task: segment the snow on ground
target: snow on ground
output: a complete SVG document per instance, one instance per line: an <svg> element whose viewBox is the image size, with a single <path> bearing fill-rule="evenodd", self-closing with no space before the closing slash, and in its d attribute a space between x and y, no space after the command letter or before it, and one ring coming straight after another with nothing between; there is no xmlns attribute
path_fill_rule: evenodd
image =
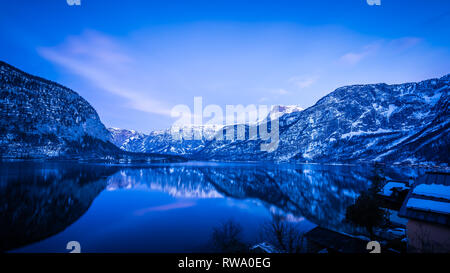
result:
<svg viewBox="0 0 450 273"><path fill-rule="evenodd" d="M386 112L385 113L386 117L389 119L393 112L397 110L397 106L393 105L395 104L390 104Z"/></svg>
<svg viewBox="0 0 450 273"><path fill-rule="evenodd" d="M404 190L408 188L405 184L406 183L396 182L389 182L383 187L382 191L382 195L387 196L391 196L393 188L399 188L402 190Z"/></svg>
<svg viewBox="0 0 450 273"><path fill-rule="evenodd" d="M348 138L350 138L354 136L367 135L371 135L389 133L396 132L398 131L382 129L381 128L375 131L358 131L346 133L341 135L341 139Z"/></svg>

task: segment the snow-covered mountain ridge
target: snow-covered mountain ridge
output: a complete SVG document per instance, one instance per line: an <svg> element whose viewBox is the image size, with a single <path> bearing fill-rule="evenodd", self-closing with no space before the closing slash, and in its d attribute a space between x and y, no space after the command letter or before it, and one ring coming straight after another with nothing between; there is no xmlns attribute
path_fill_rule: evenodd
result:
<svg viewBox="0 0 450 273"><path fill-rule="evenodd" d="M144 161L157 161L178 160L182 159L163 155L136 154L118 149L115 145L109 142L111 135L101 121L95 109L83 98L74 91L57 83L26 73L0 60L0 158L15 159L19 158L33 159L37 158L50 159L60 158L65 159L99 160L114 161L123 161L127 162L135 160Z"/></svg>
<svg viewBox="0 0 450 273"><path fill-rule="evenodd" d="M178 126L177 128L182 133L182 140L175 139L172 134L172 128L158 131L154 131L147 135L148 134L139 133L133 130L113 128L108 129L111 133L111 142L120 148L126 151L137 152L145 152L169 154L192 155L197 153L204 148L206 143L216 135L219 131L223 129L223 125L208 124L202 125L191 125ZM300 107L295 105L290 105L286 106L279 106L275 111L275 106L267 113L268 118L273 119L278 118L283 115L304 110ZM201 135L203 138L194 140L192 136L196 135ZM191 139L183 137L187 135L191 136Z"/></svg>
<svg viewBox="0 0 450 273"><path fill-rule="evenodd" d="M318 162L375 162L406 163L432 165L449 165L449 106L450 74L443 77L414 83L396 84L392 85L384 84L352 85L339 88L322 98L314 105L302 111L292 111L279 114L279 146L274 152L265 152L260 150L261 140L234 140L230 141L202 140L173 141L169 129L164 131L137 138L127 142L121 149L133 151L147 151L176 154L186 154L196 159L208 160L251 161L269 160L275 161ZM245 130L249 131L248 124Z"/></svg>
<svg viewBox="0 0 450 273"><path fill-rule="evenodd" d="M397 163L434 164L449 164L449 106L450 74L441 78L412 83L389 85L385 84L355 85L338 88L333 92L319 100L316 104L300 112L284 115L280 119L280 140L278 148L273 153L261 152L259 148L262 141L256 140L230 142L210 142L196 155L200 158L209 159L294 161L307 162L346 162L373 161Z"/></svg>

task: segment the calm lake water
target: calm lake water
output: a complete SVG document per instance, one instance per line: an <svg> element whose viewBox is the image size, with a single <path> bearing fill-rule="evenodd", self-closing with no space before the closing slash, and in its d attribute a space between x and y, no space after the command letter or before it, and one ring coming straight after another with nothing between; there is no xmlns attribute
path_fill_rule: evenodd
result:
<svg viewBox="0 0 450 273"><path fill-rule="evenodd" d="M353 203L360 193L370 186L369 180L375 171L373 166L351 166L272 164L211 163L199 162L146 166L122 166L59 162L2 162L0 166L0 231L1 249L19 252L68 252L65 247L69 241L79 241L82 252L200 252L211 251L211 235L214 228L231 219L242 227L242 239L248 243L260 242L261 227L276 215L280 215L304 233L317 225L342 232L358 232L357 228L344 221L346 208ZM410 177L416 177L426 170L388 167L380 169L389 178L406 180Z"/></svg>

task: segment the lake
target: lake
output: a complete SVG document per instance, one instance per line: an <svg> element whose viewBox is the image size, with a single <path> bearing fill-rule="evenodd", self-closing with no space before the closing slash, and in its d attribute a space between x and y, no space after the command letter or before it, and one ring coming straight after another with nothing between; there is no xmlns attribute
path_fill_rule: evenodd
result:
<svg viewBox="0 0 450 273"><path fill-rule="evenodd" d="M133 166L94 164L70 162L2 162L0 166L0 227L1 249L16 252L70 252L65 247L70 240L80 242L82 252L206 252L215 251L212 232L230 221L240 228L240 239L250 245L264 241L262 229L276 217L282 217L283 221L289 222L300 232L305 232L317 226L348 233L365 233L361 229L344 221L346 208L354 202L361 192L366 191L375 172L382 172L387 178L408 180L421 174L426 170L401 167L378 167L363 165L276 164L268 163L226 163L194 162L171 164Z"/></svg>

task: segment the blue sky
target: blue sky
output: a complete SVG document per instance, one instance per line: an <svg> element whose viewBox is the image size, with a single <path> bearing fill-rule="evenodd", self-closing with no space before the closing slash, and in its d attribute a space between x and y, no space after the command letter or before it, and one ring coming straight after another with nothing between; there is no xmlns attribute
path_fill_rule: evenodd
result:
<svg viewBox="0 0 450 273"><path fill-rule="evenodd" d="M193 105L193 96L203 96L203 104L219 104L225 109L225 104L296 104L305 108L311 106L324 95L343 85L384 82L399 83L439 77L450 72L450 1L381 0L381 6L369 6L365 0L271 1L105 1L81 0L81 6L68 6L65 0L31 1L18 0L14 1L0 0L0 59L30 73L59 82L78 92L95 107L106 126L136 129L145 132L170 126L174 120L170 115L171 108L178 104Z"/></svg>

